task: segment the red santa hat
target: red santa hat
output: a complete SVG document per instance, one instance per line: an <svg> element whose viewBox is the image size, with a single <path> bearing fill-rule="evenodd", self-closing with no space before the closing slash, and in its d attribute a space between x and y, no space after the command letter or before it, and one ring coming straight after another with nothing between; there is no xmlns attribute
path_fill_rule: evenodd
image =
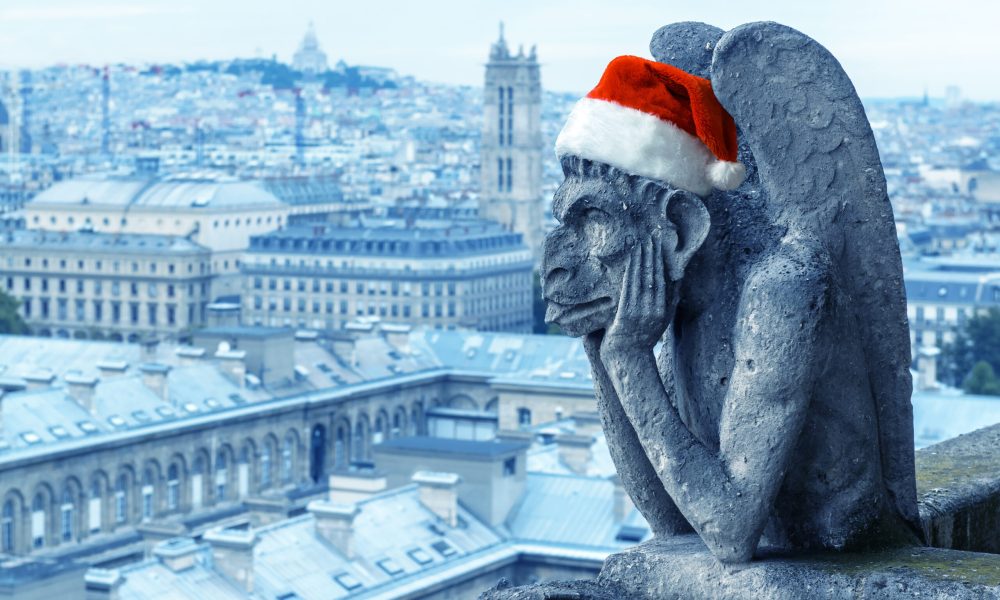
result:
<svg viewBox="0 0 1000 600"><path fill-rule="evenodd" d="M745 168L737 159L737 135L735 123L716 98L709 80L685 72L675 67L634 56L620 56L611 61L597 86L574 106L556 142L557 157L574 156L610 165L630 173L661 181L703 196L709 195L714 189L735 190L745 179Z"/></svg>

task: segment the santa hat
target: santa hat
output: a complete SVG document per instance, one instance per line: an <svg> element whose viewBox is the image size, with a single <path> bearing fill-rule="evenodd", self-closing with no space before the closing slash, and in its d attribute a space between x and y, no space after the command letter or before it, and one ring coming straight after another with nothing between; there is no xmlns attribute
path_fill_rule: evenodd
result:
<svg viewBox="0 0 1000 600"><path fill-rule="evenodd" d="M735 123L716 98L709 80L685 72L675 67L634 56L620 56L611 61L597 86L574 106L556 142L557 157L574 156L610 165L630 173L661 181L703 196L710 194L713 188L734 190L745 180L745 168L737 159L737 136Z"/></svg>

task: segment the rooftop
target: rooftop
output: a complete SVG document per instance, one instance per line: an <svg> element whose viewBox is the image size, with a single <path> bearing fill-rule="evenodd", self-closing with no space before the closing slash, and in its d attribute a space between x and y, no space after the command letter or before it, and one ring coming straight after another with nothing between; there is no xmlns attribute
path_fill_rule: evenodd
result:
<svg viewBox="0 0 1000 600"><path fill-rule="evenodd" d="M207 173L154 178L120 177L101 175L91 175L57 183L33 198L27 206L27 210L44 208L50 206L89 206L113 208L138 207L150 209L177 209L186 208L210 210L243 207L267 208L284 206L283 202L259 184Z"/></svg>
<svg viewBox="0 0 1000 600"><path fill-rule="evenodd" d="M0 248L61 251L74 252L126 252L130 254L197 254L210 252L207 248L185 237L149 234L113 234L82 231L61 232L57 233L40 230L15 229L0 232Z"/></svg>

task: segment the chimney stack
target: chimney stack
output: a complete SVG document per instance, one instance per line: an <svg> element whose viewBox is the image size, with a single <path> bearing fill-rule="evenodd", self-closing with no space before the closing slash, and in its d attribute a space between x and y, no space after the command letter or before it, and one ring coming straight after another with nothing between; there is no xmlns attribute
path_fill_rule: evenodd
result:
<svg viewBox="0 0 1000 600"><path fill-rule="evenodd" d="M23 378L27 384L27 390L30 391L51 387L51 386L56 376L48 369L41 369L25 375L24 374Z"/></svg>
<svg viewBox="0 0 1000 600"><path fill-rule="evenodd" d="M153 363L157 361L158 348L159 344L159 339L151 335L142 340L140 343L141 347L141 360L144 362Z"/></svg>
<svg viewBox="0 0 1000 600"><path fill-rule="evenodd" d="M345 555L349 560L355 558L353 532L354 521L361 510L354 504L336 504L326 501L311 501L306 508L314 515L316 526L316 533L330 543Z"/></svg>
<svg viewBox="0 0 1000 600"><path fill-rule="evenodd" d="M138 366L143 375L143 383L160 398L165 401L169 401L168 386L168 374L170 370L170 366L159 363L144 363Z"/></svg>
<svg viewBox="0 0 1000 600"><path fill-rule="evenodd" d="M216 529L206 532L203 538L211 547L214 568L237 583L244 592L251 593L254 589L254 548L258 540L257 534L249 529L244 530L232 529Z"/></svg>
<svg viewBox="0 0 1000 600"><path fill-rule="evenodd" d="M175 349L175 355L181 360L179 361L181 366L188 366L199 363L199 362L204 356L206 352L204 348L189 346L186 346Z"/></svg>
<svg viewBox="0 0 1000 600"><path fill-rule="evenodd" d="M418 484L420 501L425 507L443 520L451 527L457 526L458 510L458 496L457 487L461 480L458 474L450 473L423 471L418 471L412 476L412 481Z"/></svg>
<svg viewBox="0 0 1000 600"><path fill-rule="evenodd" d="M328 479L328 486L329 490L328 497L330 503L337 504L352 504L368 498L387 489L387 479L384 473L371 469L359 469L357 470L339 470L330 475Z"/></svg>
<svg viewBox="0 0 1000 600"><path fill-rule="evenodd" d="M589 435L583 435L563 433L555 437L560 460L569 470L578 475L586 474L588 465L592 459L592 446L595 439Z"/></svg>
<svg viewBox="0 0 1000 600"><path fill-rule="evenodd" d="M163 541L155 545L153 549L153 553L171 572L179 572L194 566L199 547L192 538L178 537Z"/></svg>
<svg viewBox="0 0 1000 600"><path fill-rule="evenodd" d="M245 386L246 371L245 362L246 352L242 350L220 348L215 354L215 358L219 360L223 371L232 380L241 388Z"/></svg>
<svg viewBox="0 0 1000 600"><path fill-rule="evenodd" d="M96 376L88 375L76 371L67 373L64 377L69 395L73 398L75 402L92 414L95 412L93 403L93 399L98 379Z"/></svg>
<svg viewBox="0 0 1000 600"><path fill-rule="evenodd" d="M119 596L119 589L124 579L117 569L89 568L85 575L85 596L86 600L118 600Z"/></svg>

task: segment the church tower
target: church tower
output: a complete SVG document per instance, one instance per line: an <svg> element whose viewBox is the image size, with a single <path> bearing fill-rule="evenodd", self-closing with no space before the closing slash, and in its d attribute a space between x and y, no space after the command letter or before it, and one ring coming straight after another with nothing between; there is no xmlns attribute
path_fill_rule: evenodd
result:
<svg viewBox="0 0 1000 600"><path fill-rule="evenodd" d="M504 38L503 24L501 22L499 39L491 47L489 61L486 65L481 158L480 216L494 220L521 234L537 260L541 256L543 237L543 206L541 194L542 169L541 98L540 70L535 47L526 55L522 47L515 56L511 54Z"/></svg>

